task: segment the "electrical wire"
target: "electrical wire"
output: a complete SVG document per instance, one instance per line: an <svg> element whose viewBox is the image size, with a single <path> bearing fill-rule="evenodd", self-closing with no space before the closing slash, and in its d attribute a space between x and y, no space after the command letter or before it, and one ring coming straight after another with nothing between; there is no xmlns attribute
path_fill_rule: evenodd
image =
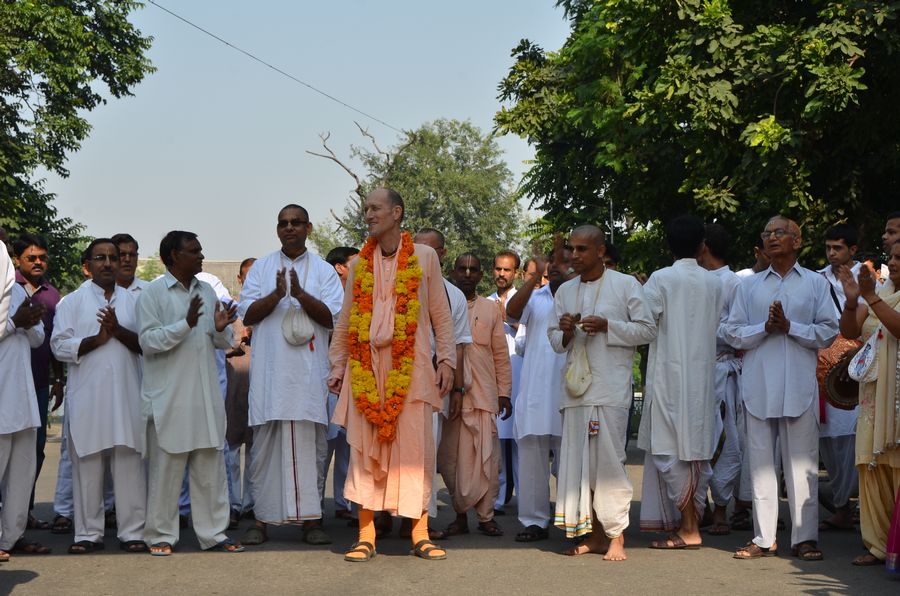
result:
<svg viewBox="0 0 900 596"><path fill-rule="evenodd" d="M149 3L197 30L276 72L295 82L300 84L334 102L367 118L401 134L407 134L403 130L390 124L385 121L354 106L306 82L228 41L158 3L154 0L145 0Z"/></svg>

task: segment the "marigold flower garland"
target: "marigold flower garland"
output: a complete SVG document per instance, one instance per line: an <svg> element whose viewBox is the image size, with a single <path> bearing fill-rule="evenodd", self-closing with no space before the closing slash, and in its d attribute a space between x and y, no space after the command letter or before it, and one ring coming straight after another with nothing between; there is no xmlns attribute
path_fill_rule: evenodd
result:
<svg viewBox="0 0 900 596"><path fill-rule="evenodd" d="M373 237L369 238L359 255L354 272L353 301L349 318L348 345L351 385L356 406L369 422L377 427L379 441L392 442L396 436L396 421L402 411L411 380L415 350L415 339L419 309L418 290L422 275L411 236L404 232L401 237L394 291L396 298L393 339L391 347L392 365L387 377L383 403L379 394L371 360L370 333L373 305L374 277L373 260L377 240Z"/></svg>

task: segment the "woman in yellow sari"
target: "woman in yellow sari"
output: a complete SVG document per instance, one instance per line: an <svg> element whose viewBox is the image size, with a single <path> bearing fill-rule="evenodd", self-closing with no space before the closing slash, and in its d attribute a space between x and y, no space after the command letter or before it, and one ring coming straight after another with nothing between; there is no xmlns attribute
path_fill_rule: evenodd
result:
<svg viewBox="0 0 900 596"><path fill-rule="evenodd" d="M886 542L900 481L900 390L898 360L898 338L900 334L900 242L892 244L888 263L889 277L882 288L876 290L876 284L869 267L860 267L858 279L854 279L848 267L844 266L839 274L847 299L840 323L841 333L846 337L860 337L865 340L882 325L883 333L877 344L877 381L861 384L859 393L860 411L857 424L855 461L859 472L860 525L863 541L868 552L854 559L854 565L882 565L886 555ZM860 297L866 302L867 308L862 307L859 302Z"/></svg>

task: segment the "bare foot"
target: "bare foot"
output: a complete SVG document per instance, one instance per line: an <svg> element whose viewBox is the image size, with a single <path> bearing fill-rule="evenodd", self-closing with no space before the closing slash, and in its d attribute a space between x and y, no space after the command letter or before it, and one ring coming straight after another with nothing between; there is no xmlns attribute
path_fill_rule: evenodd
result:
<svg viewBox="0 0 900 596"><path fill-rule="evenodd" d="M594 532L586 540L572 548L563 552L568 556L577 556L590 553L597 554L606 555L610 546L610 541L603 533Z"/></svg>
<svg viewBox="0 0 900 596"><path fill-rule="evenodd" d="M607 552L603 558L604 561L624 561L628 558L625 553L624 542L624 535L620 535L609 540L609 544Z"/></svg>

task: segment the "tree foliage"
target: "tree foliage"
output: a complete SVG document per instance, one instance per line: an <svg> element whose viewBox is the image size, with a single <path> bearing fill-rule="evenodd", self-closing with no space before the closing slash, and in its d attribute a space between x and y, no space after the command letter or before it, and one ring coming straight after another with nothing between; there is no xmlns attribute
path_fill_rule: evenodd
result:
<svg viewBox="0 0 900 596"><path fill-rule="evenodd" d="M79 247L82 242L83 227L67 218L59 218L52 204L53 195L45 192L36 172L41 168L66 176L66 159L88 135L90 126L84 115L106 101L97 84L101 83L111 97L123 97L153 69L143 54L150 48L151 38L143 36L128 20L128 15L141 4L128 0L22 0L0 2L0 174L0 224L13 236L26 231L46 235L55 261L49 276L64 289L80 281Z"/></svg>
<svg viewBox="0 0 900 596"><path fill-rule="evenodd" d="M360 129L372 141L373 148L353 146L352 154L365 168L365 175L358 176L326 147L329 155L321 155L339 163L358 183L341 215L332 212L335 220L333 226L319 226L319 235L313 238L319 251L328 251L335 241L358 247L366 240L367 232L362 211L363 199L376 187L390 187L401 193L406 207L403 227L413 232L428 226L445 234L449 260L469 250L482 259L485 266L492 266L494 254L502 250L518 248L522 240L523 216L510 172L494 139L469 122L440 119L407 133L406 141L390 149L382 149L367 131Z"/></svg>
<svg viewBox="0 0 900 596"><path fill-rule="evenodd" d="M893 199L900 172L900 113L893 107L900 85L900 30L897 19L900 3L875 1L681 0L672 3L637 0L560 0L571 22L571 33L560 51L548 52L525 39L512 51L516 61L499 86L499 98L506 103L494 118L498 131L523 136L535 147L536 161L523 180L523 192L561 229L581 221L607 222L611 199L615 218L630 234L626 254L637 267L650 270L666 259L658 249L660 222L687 210L724 223L736 238L737 255L750 254L750 247L769 216L779 212L799 220L807 239L820 239L824 227L844 220L858 225L868 248L876 247L883 215L896 207ZM820 242L806 243L814 258L822 254Z"/></svg>

